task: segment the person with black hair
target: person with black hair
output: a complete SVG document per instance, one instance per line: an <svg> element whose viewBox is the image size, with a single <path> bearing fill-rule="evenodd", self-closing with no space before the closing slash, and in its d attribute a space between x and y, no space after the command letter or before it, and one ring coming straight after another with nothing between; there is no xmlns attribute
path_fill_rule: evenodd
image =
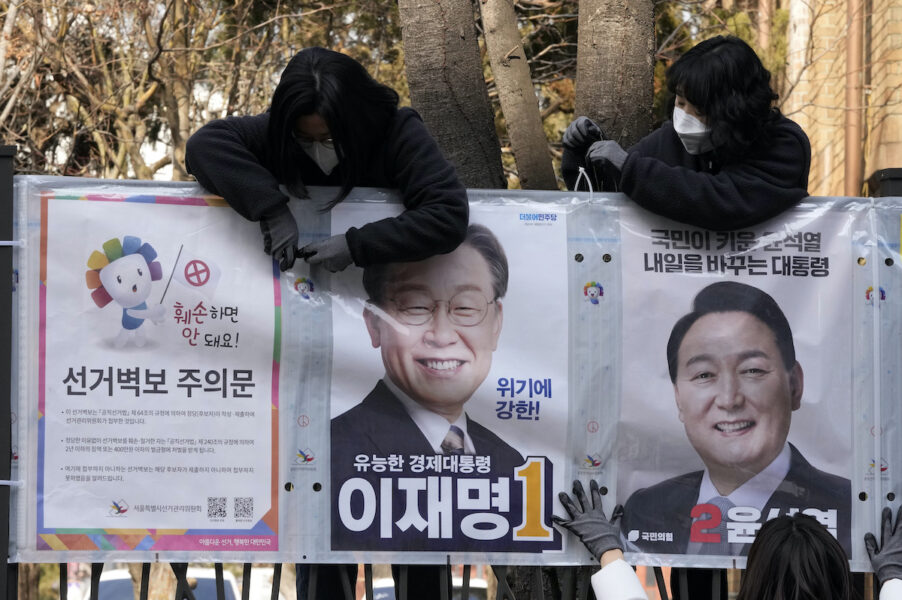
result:
<svg viewBox="0 0 902 600"><path fill-rule="evenodd" d="M741 555L747 553L752 522L761 523L774 515L795 511L817 513L830 527L848 553L851 549L851 482L847 479L815 468L788 439L792 413L800 407L804 386L803 369L797 360L790 325L776 301L763 290L736 281L720 281L704 287L694 298L692 311L676 321L667 344L666 355L678 413L689 441L705 465L705 470L680 475L634 492L628 499L622 524L624 533L637 550L655 553ZM670 532L672 539L643 539L643 532ZM743 514L741 522L727 516L734 507ZM696 520L708 515L705 527Z"/></svg>
<svg viewBox="0 0 902 600"><path fill-rule="evenodd" d="M389 262L422 260L454 249L463 240L468 222L468 201L465 189L413 108L398 108L398 93L373 79L359 62L338 52L315 47L299 51L285 67L267 112L254 116L230 117L209 122L189 138L186 149L186 168L206 190L221 196L245 218L261 223L265 252L272 255L283 271L291 268L297 255L336 273L353 263L360 267ZM398 188L405 210L400 216L384 219L296 249L299 238L297 223L288 206L289 195L306 199L306 185L340 187L336 196L318 208L326 212L344 199L355 186Z"/></svg>
<svg viewBox="0 0 902 600"><path fill-rule="evenodd" d="M851 596L851 578L847 553L826 528L813 517L800 513L792 515L782 515L766 522L757 534L750 549L737 600L849 600ZM593 590L598 600L643 600L647 597L636 575L623 558L623 545L616 535L618 528L617 521L623 510L620 506L615 508L609 521L603 510L598 485L594 480L590 482L591 498L587 498L579 480L573 482L574 499L563 491L558 495L570 519L554 516L554 522L578 536L602 567L592 577ZM882 516L881 546L870 532L865 535L865 541L874 571L880 585L879 600L902 600L902 508L898 512L895 527L892 522L892 510L884 508Z"/></svg>
<svg viewBox="0 0 902 600"><path fill-rule="evenodd" d="M266 253L272 255L283 271L291 269L297 257L336 273L353 263L361 267L387 263L424 260L434 255L453 251L463 240L468 226L469 208L466 190L414 109L398 107L398 93L372 78L360 63L338 52L314 46L300 51L288 63L275 90L268 112L254 116L230 117L209 122L189 138L186 149L186 168L206 190L221 196L243 217L260 223ZM355 186L397 188L406 211L396 217L386 218L298 248L299 234L296 220L289 208L289 196L308 199L307 185L339 187L336 196L316 208L327 212L344 199ZM320 565L317 570L316 598L343 598L344 588L353 589L357 565ZM438 591L437 567L411 567L411 582L435 582L433 588ZM311 572L306 565L298 565L298 596L305 597Z"/></svg>
<svg viewBox="0 0 902 600"><path fill-rule="evenodd" d="M815 519L800 512L792 516L782 516L767 522L763 525L750 549L742 586L736 600L768 600L776 598L789 598L801 600L851 600L851 577L847 555L832 535Z"/></svg>
<svg viewBox="0 0 902 600"><path fill-rule="evenodd" d="M668 90L675 96L672 119L625 151L616 141L607 139L601 129L587 117L579 117L568 127L563 136L562 175L569 190L575 189L582 166L597 190L622 191L637 204L652 212L680 222L715 230L732 230L751 226L778 215L806 197L811 154L809 139L801 128L781 113L774 103L777 98L770 85L771 76L751 47L736 36L717 36L697 44L669 67L666 74Z"/></svg>

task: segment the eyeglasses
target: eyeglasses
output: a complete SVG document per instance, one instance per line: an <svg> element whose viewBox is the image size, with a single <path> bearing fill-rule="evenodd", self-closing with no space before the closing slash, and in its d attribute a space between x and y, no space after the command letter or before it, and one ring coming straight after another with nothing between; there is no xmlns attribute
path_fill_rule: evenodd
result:
<svg viewBox="0 0 902 600"><path fill-rule="evenodd" d="M449 319L453 324L464 327L470 327L478 325L484 321L490 304L494 304L495 300L489 301L481 292L468 290L457 293L448 300L436 300L423 292L417 291L404 292L388 300L394 305L398 320L407 325L417 326L426 324L433 318L439 303L443 302L447 303L447 314Z"/></svg>
<svg viewBox="0 0 902 600"><path fill-rule="evenodd" d="M291 135L295 142L301 145L311 145L318 142L330 149L334 149L334 142L332 137L321 138L321 139L309 137L298 133L292 130Z"/></svg>

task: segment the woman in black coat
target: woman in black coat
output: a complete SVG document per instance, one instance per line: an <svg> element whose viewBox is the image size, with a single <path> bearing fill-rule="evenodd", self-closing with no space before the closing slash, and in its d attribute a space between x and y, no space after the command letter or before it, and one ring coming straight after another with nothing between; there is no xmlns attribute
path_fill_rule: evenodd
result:
<svg viewBox="0 0 902 600"><path fill-rule="evenodd" d="M353 263L362 267L376 263L422 260L435 254L449 252L463 240L468 222L468 205L465 187L458 181L454 167L444 157L417 113L411 108L398 108L398 93L371 78L363 66L348 56L322 48L307 48L293 57L283 72L268 111L260 115L220 119L207 124L189 138L186 150L186 166L204 188L221 196L245 218L260 222L264 238L264 250L278 260L283 271L293 266L296 255L335 272ZM308 196L304 185L333 186L341 188L335 198L319 207L324 212L343 200L354 186L397 188L406 210L401 215L371 223L296 250L299 229L288 207L289 194L303 199Z"/></svg>
<svg viewBox="0 0 902 600"><path fill-rule="evenodd" d="M569 189L575 189L579 168L583 166L597 189L624 191L637 204L653 212L681 222L708 229L727 230L748 227L768 219L797 204L807 193L811 149L807 136L797 124L782 115L774 105L777 96L770 87L770 75L752 48L737 37L718 36L701 42L686 53L666 71L668 89L676 96L672 119L625 151L614 140L607 140L596 124L582 116L569 125L563 138L562 174Z"/></svg>
<svg viewBox="0 0 902 600"><path fill-rule="evenodd" d="M221 196L246 219L260 222L265 252L272 255L283 271L292 267L297 256L336 273L353 263L362 268L374 264L421 260L454 250L463 240L468 226L468 203L466 190L414 109L398 107L397 92L373 79L358 62L340 53L321 48L307 48L294 56L283 72L267 113L215 120L194 133L187 142L186 166L204 188ZM288 207L289 196L308 198L305 185L338 186L337 196L317 207L326 212L344 199L354 186L397 188L405 209L398 217L386 218L298 248L298 225ZM345 584L353 590L357 565L319 565L316 599L343 598ZM407 585L410 597L439 597L439 567L410 565ZM298 565L298 597L306 597L310 571L307 565Z"/></svg>

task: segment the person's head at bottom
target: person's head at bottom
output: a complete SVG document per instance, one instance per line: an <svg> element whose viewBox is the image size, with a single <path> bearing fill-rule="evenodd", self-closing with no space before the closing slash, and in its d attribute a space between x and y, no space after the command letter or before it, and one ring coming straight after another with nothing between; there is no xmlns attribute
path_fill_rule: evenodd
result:
<svg viewBox="0 0 902 600"><path fill-rule="evenodd" d="M750 549L742 585L736 600L847 600L851 597L850 570L847 556L838 541L814 518L800 513L790 516L781 516L766 522L759 531Z"/></svg>

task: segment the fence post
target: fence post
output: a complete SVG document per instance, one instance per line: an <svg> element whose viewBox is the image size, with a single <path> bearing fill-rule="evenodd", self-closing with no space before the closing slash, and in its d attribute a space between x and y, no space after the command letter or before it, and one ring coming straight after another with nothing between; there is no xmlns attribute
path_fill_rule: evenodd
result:
<svg viewBox="0 0 902 600"><path fill-rule="evenodd" d="M9 481L11 470L11 411L12 407L11 388L12 313L13 271L13 245L0 245L0 325L0 397L0 479ZM13 229L13 165L16 146L0 146L0 242L12 241ZM9 532L10 500L10 487L3 484L0 488L0 545L5 559L0 567L0 592L5 593L7 598L16 597L18 590L8 588Z"/></svg>
<svg viewBox="0 0 902 600"><path fill-rule="evenodd" d="M868 196L875 197L902 196L902 168L888 168L876 171L867 179L868 189Z"/></svg>

